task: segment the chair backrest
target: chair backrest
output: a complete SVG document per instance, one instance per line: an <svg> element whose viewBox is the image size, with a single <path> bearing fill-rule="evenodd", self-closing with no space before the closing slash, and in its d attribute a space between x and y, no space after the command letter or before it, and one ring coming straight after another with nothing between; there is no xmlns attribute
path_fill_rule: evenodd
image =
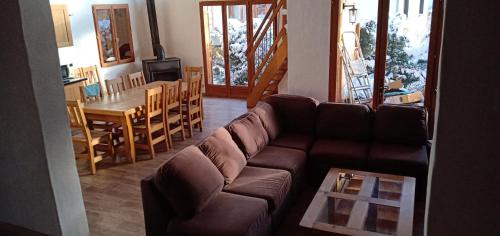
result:
<svg viewBox="0 0 500 236"><path fill-rule="evenodd" d="M82 105L80 101L76 100L77 101L67 101L67 111L70 123L70 127L74 129L80 129L88 141L89 139L90 141L91 134L90 136L90 131L88 127L87 122L85 115L83 111Z"/></svg>
<svg viewBox="0 0 500 236"><path fill-rule="evenodd" d="M195 101L195 104L200 105L201 103L201 80L202 82L201 74L196 76L195 76L188 79L187 94L187 102L190 103L194 101Z"/></svg>
<svg viewBox="0 0 500 236"><path fill-rule="evenodd" d="M95 84L90 84L83 86L81 86L79 87L80 91L81 102L85 102L94 101L101 99L103 97L103 93L101 84L99 83L93 83ZM95 91L93 94L89 94L89 88L95 88L99 91Z"/></svg>
<svg viewBox="0 0 500 236"><path fill-rule="evenodd" d="M87 78L87 80L85 82L86 85L90 84L99 83L101 84L101 79L99 71L96 65L93 66L84 67L78 68L75 72L76 76L78 77Z"/></svg>
<svg viewBox="0 0 500 236"><path fill-rule="evenodd" d="M146 109L145 107L146 113L147 123L149 124L151 118L161 115L163 115L164 106L165 102L165 95L164 88L163 86L159 86L154 88L148 89L145 92L145 99L146 99L145 103Z"/></svg>
<svg viewBox="0 0 500 236"><path fill-rule="evenodd" d="M113 95L122 92L126 90L126 87L122 77L121 76L115 79L105 80L105 82L108 94L111 95Z"/></svg>
<svg viewBox="0 0 500 236"><path fill-rule="evenodd" d="M168 82L164 85L165 97L166 98L165 105L166 110L168 111L175 108L179 108L180 107L182 102L181 98L182 88L182 84L180 80L179 80L172 82Z"/></svg>
<svg viewBox="0 0 500 236"><path fill-rule="evenodd" d="M128 74L128 84L129 88L134 88L142 86L146 84L146 83L143 72L138 72L134 73Z"/></svg>
<svg viewBox="0 0 500 236"><path fill-rule="evenodd" d="M193 67L187 66L186 65L185 70L186 81L190 80L189 79L199 75L201 77L202 77L203 69L202 67Z"/></svg>

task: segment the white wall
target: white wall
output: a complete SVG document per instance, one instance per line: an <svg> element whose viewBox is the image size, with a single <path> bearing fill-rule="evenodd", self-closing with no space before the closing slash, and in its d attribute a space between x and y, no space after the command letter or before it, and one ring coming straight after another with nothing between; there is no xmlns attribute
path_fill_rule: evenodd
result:
<svg viewBox="0 0 500 236"><path fill-rule="evenodd" d="M96 65L100 66L97 42L92 11L92 4L128 4L129 6L133 42L134 44L135 62L100 69L103 79L111 79L124 74L141 70L141 62L142 58L149 57L153 55L150 37L145 0L50 0L50 4L66 4L69 12L74 46L71 47L59 48L60 65L72 63L75 68L78 67Z"/></svg>
<svg viewBox="0 0 500 236"><path fill-rule="evenodd" d="M203 66L202 42L199 7L199 0L155 0L160 38L161 43L165 49L166 53L168 57L180 57L184 66Z"/></svg>
<svg viewBox="0 0 500 236"><path fill-rule="evenodd" d="M330 0L316 0L312 1L294 0L288 0L288 38L289 42L288 77L288 92L292 94L314 97L321 101L328 101L329 72L330 31Z"/></svg>

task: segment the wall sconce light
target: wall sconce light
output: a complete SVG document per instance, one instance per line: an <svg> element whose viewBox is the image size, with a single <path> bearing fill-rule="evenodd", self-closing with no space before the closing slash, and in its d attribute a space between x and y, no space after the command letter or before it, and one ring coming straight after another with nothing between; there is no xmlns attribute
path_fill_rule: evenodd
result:
<svg viewBox="0 0 500 236"><path fill-rule="evenodd" d="M355 4L347 4L343 3L343 9L347 8L351 8L349 10L349 22L352 24L356 23L357 19L357 13L358 9L355 6Z"/></svg>

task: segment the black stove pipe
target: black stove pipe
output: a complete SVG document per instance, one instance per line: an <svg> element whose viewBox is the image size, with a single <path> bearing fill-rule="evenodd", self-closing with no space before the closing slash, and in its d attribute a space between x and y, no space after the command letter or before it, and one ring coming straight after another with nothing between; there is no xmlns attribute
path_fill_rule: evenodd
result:
<svg viewBox="0 0 500 236"><path fill-rule="evenodd" d="M165 54L164 49L161 45L160 42L158 26L156 13L155 0L146 0L147 9L148 13L148 17L152 42L154 56L156 56L158 61L159 60L164 60L165 58Z"/></svg>

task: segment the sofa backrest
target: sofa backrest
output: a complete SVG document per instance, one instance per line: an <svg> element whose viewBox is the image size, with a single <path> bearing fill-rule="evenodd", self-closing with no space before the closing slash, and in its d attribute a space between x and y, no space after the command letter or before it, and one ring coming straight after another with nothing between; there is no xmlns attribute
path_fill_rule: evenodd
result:
<svg viewBox="0 0 500 236"><path fill-rule="evenodd" d="M176 216L184 219L188 219L201 212L208 203L220 193L224 185L224 178L217 168L213 164L201 151L197 146L189 146L179 152L173 157L162 165L158 170L154 178L154 183L157 189L173 209Z"/></svg>
<svg viewBox="0 0 500 236"><path fill-rule="evenodd" d="M318 101L312 98L293 95L280 94L278 95L273 95L265 99L265 102L271 104L280 123L280 131L287 133L295 133L304 135L313 136L315 131L316 114L316 110L319 103Z"/></svg>
<svg viewBox="0 0 500 236"><path fill-rule="evenodd" d="M258 104L249 112L252 112L258 115L263 125L269 136L270 140L274 140L279 134L281 129L280 126L281 126L273 107L268 103L266 102L258 102Z"/></svg>
<svg viewBox="0 0 500 236"><path fill-rule="evenodd" d="M269 142L269 137L267 132L263 126L258 115L252 112L249 112L237 118L230 123L226 127L235 142L242 151L245 154L246 158L251 158L263 149Z"/></svg>
<svg viewBox="0 0 500 236"><path fill-rule="evenodd" d="M379 106L375 114L373 135L376 142L393 143L411 145L426 145L428 136L427 127L427 114L424 108L412 106L392 105L384 104Z"/></svg>
<svg viewBox="0 0 500 236"><path fill-rule="evenodd" d="M209 136L203 140L197 145L200 149L210 161L214 164L224 177L225 181L225 184L231 184L234 179L238 176L247 163L247 160L244 154L233 140L230 133L224 128L218 128Z"/></svg>
<svg viewBox="0 0 500 236"><path fill-rule="evenodd" d="M370 141L371 136L372 111L367 105L359 104L326 103L321 103L318 107L317 113L316 130L316 137L322 139L337 139L357 141Z"/></svg>

